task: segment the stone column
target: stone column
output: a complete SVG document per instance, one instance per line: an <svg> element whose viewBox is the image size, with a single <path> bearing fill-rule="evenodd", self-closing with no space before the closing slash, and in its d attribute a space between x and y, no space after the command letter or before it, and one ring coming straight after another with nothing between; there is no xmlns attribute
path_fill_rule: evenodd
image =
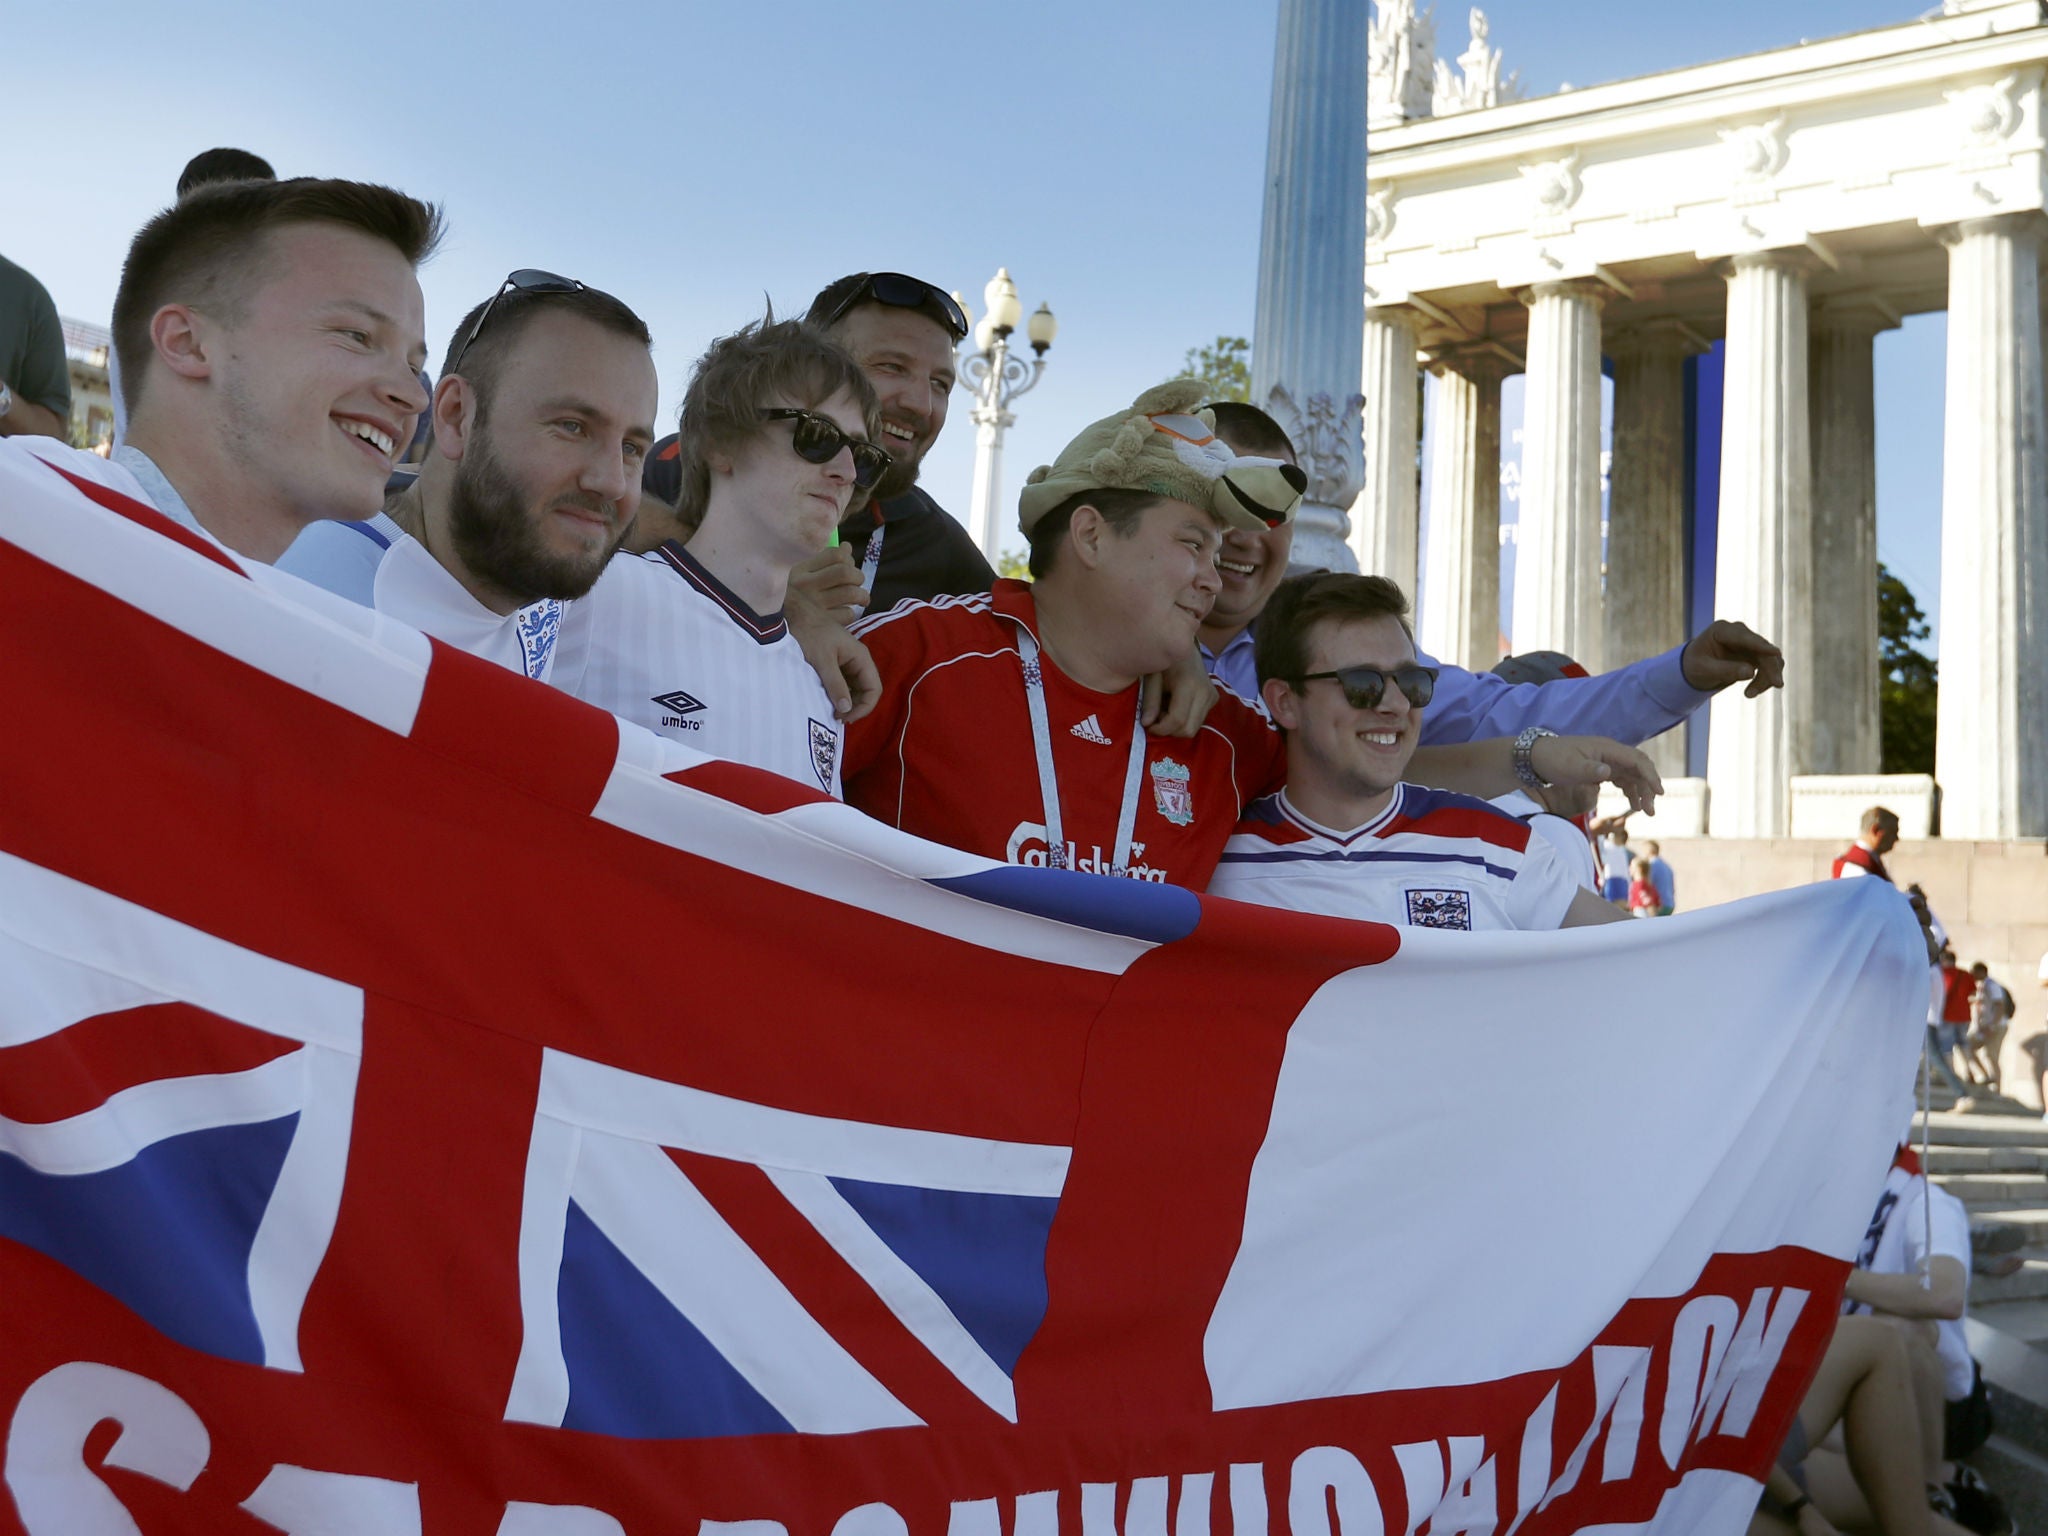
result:
<svg viewBox="0 0 2048 1536"><path fill-rule="evenodd" d="M1345 515L1360 487L1359 391L1364 285L1367 91L1370 23L1366 7L1352 0L1279 0L1250 395L1288 430L1310 482L1296 521L1294 562L1351 570Z"/></svg>
<svg viewBox="0 0 2048 1536"><path fill-rule="evenodd" d="M1615 396L1606 557L1605 665L1612 669L1662 653L1686 640L1684 360L1705 347L1698 337L1676 322L1659 322L1618 334L1606 346L1615 366ZM1686 773L1685 729L1681 725L1643 745L1667 778Z"/></svg>
<svg viewBox="0 0 2048 1536"><path fill-rule="evenodd" d="M1558 282L1537 284L1522 296L1529 308L1521 495L1518 522L1512 641L1515 652L1548 649L1563 651L1591 671L1602 670L1600 479L1600 312L1605 290L1589 282Z"/></svg>
<svg viewBox="0 0 2048 1536"><path fill-rule="evenodd" d="M1499 600L1500 404L1506 361L1487 353L1442 359L1433 368L1437 382L1425 587L1419 601L1418 635L1422 649L1440 660L1483 672L1498 660Z"/></svg>
<svg viewBox="0 0 2048 1536"><path fill-rule="evenodd" d="M1967 221L1949 230L1950 278L1945 412L1936 776L1941 788L1942 833L1949 838L2000 839L2048 835L2048 465L2048 419L2044 419L2039 263L2042 225L2038 214L2021 214Z"/></svg>
<svg viewBox="0 0 2048 1536"><path fill-rule="evenodd" d="M1787 686L1751 700L1736 687L1714 697L1709 738L1710 830L1714 836L1781 837L1789 834L1794 722L1810 707L1812 679L1810 533L1811 494L1806 258L1802 253L1762 252L1736 256L1728 267L1727 341L1716 587L1717 613L1746 623L1780 645L1787 656Z"/></svg>
<svg viewBox="0 0 2048 1536"><path fill-rule="evenodd" d="M1357 570L1394 579L1413 598L1417 576L1418 466L1420 439L1420 378L1415 320L1410 312L1395 308L1368 309L1364 329L1364 484L1351 511L1350 554ZM1296 562L1303 560L1297 536Z"/></svg>
<svg viewBox="0 0 2048 1536"><path fill-rule="evenodd" d="M1810 419L1813 483L1810 558L1815 597L1812 613L1813 677L1819 681L1795 736L1794 759L1807 774L1874 775L1880 771L1877 556L1873 336L1898 322L1870 303L1829 304L1816 312L1810 338Z"/></svg>

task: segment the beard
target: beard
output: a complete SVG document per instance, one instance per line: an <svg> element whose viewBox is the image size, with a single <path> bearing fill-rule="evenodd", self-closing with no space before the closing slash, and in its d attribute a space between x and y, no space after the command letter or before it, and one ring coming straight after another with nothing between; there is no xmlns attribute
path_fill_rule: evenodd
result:
<svg viewBox="0 0 2048 1536"><path fill-rule="evenodd" d="M626 530L621 528L599 554L555 554L542 546L539 529L546 513L534 506L532 496L493 455L487 434L480 434L459 463L450 498L450 533L456 555L472 574L512 596L522 607L543 598L568 600L582 597L593 587ZM556 500L586 507L616 522L617 504L579 493Z"/></svg>
<svg viewBox="0 0 2048 1536"><path fill-rule="evenodd" d="M916 460L892 456L889 468L880 476L872 489L862 495L863 502L886 502L904 494L916 484L920 474L922 459L922 453Z"/></svg>

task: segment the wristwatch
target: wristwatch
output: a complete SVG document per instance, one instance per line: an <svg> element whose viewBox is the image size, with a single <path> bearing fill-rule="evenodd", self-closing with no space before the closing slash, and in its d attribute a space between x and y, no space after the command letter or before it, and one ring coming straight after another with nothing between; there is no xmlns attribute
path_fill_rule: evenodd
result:
<svg viewBox="0 0 2048 1536"><path fill-rule="evenodd" d="M11 411L14 401L14 396L10 387L5 382L0 382L0 418L6 417Z"/></svg>
<svg viewBox="0 0 2048 1536"><path fill-rule="evenodd" d="M1534 768L1532 759L1533 749L1537 741L1544 738L1554 738L1558 733L1543 727L1532 725L1523 729L1513 740L1511 755L1512 766L1517 779L1528 788L1547 789L1553 785L1541 777Z"/></svg>

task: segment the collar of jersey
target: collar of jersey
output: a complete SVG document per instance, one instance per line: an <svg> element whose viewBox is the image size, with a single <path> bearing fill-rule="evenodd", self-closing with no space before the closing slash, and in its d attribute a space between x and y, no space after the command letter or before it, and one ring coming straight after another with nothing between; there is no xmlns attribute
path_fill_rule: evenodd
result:
<svg viewBox="0 0 2048 1536"><path fill-rule="evenodd" d="M1369 821L1347 831L1341 831L1326 827L1303 814L1288 797L1284 787L1278 792L1277 801L1280 814L1296 827L1344 847L1382 831L1400 814L1408 785L1404 782L1397 785L1386 807Z"/></svg>
<svg viewBox="0 0 2048 1536"><path fill-rule="evenodd" d="M669 539L653 553L684 579L728 612L733 621L759 643L767 644L779 639L788 631L782 609L771 615L761 615L711 573L678 542Z"/></svg>

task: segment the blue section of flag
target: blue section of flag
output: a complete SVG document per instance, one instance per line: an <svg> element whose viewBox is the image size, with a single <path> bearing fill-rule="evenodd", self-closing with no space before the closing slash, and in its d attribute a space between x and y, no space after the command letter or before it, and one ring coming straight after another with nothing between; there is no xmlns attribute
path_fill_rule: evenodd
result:
<svg viewBox="0 0 2048 1536"><path fill-rule="evenodd" d="M561 1342L571 1388L563 1427L631 1438L693 1438L792 1431L792 1426L643 1275L573 1201L568 1205L558 1291Z"/></svg>
<svg viewBox="0 0 2048 1536"><path fill-rule="evenodd" d="M296 1113L268 1122L193 1131L156 1142L119 1167L87 1174L44 1174L0 1152L0 1234L42 1252L114 1296L157 1329L186 1346L222 1357L261 1365L263 1352L248 1285L249 1254L298 1124Z"/></svg>
<svg viewBox="0 0 2048 1536"><path fill-rule="evenodd" d="M968 875L930 879L931 884L990 903L1062 922L1156 943L1169 943L1192 934L1200 918L1200 899L1183 887L1076 871L1004 866Z"/></svg>
<svg viewBox="0 0 2048 1536"><path fill-rule="evenodd" d="M831 1183L886 1245L933 1289L975 1340L1005 1373L1009 1373L1044 1318L1048 1300L1044 1261L1048 1234L1058 1203L1056 1198L955 1192L836 1178Z"/></svg>

